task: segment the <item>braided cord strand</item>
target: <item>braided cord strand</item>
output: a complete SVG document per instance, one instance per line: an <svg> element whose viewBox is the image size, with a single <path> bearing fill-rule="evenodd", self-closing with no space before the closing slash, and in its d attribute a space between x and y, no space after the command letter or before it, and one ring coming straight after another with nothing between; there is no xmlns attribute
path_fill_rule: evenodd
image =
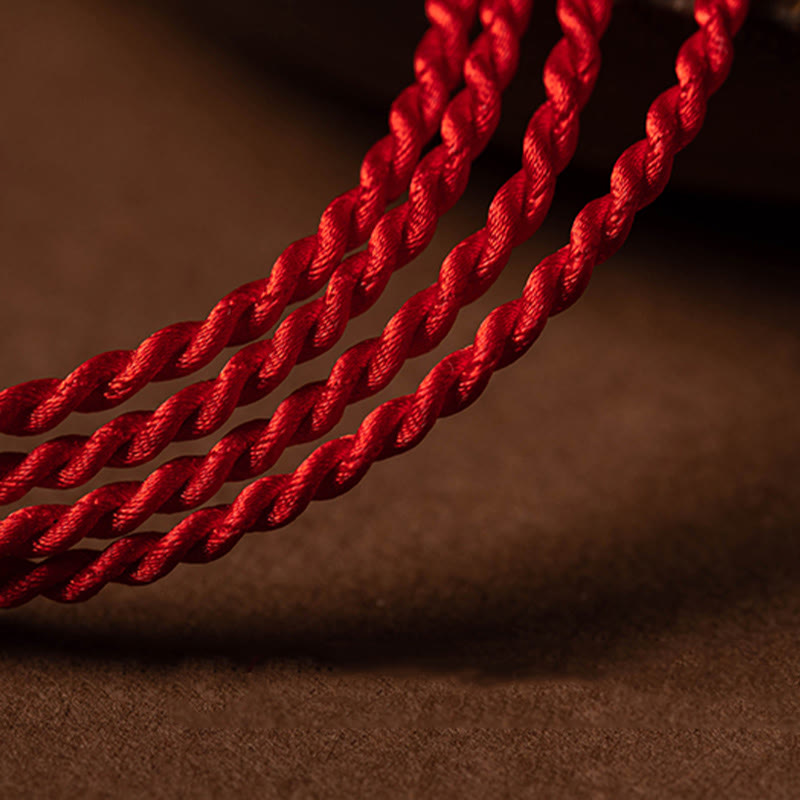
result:
<svg viewBox="0 0 800 800"><path fill-rule="evenodd" d="M206 457L186 457L173 460L154 471L146 481L109 484L91 492L72 505L29 506L14 513L0 523L0 555L47 555L68 548L85 536L115 537L133 531L155 512L194 509L212 497L225 480L251 478L268 470L289 444L312 440L329 431L338 422L347 404L385 388L409 355L432 350L450 329L461 306L485 292L508 261L513 246L530 237L543 219L551 201L556 174L566 166L577 144L578 114L592 90L600 65L598 40L608 23L611 8L608 0L560 0L556 10L566 33L545 63L544 78L548 98L532 117L525 136L523 168L500 189L490 207L487 226L456 247L443 264L439 281L409 300L392 319L381 337L358 344L340 357L326 382L305 386L282 402L270 420L257 420L236 428L216 445Z"/></svg>
<svg viewBox="0 0 800 800"><path fill-rule="evenodd" d="M36 485L54 488L70 488L86 482L108 462L114 467L139 465L153 459L174 439L196 439L220 428L238 405L256 401L275 389L288 375L294 365L331 348L342 335L350 318L366 310L378 299L393 272L411 261L432 240L439 217L457 201L467 184L472 162L485 147L499 120L501 92L511 79L518 59L520 28L516 21L529 17L530 0L517 0L513 10L506 0L486 0L480 10L485 33L476 41L465 64L466 88L447 109L442 126L444 140L417 166L407 201L383 216L372 233L368 248L345 259L336 269L323 296L294 311L281 324L272 338L247 346L233 356L216 379L192 384L174 395L154 411L128 412L105 424L91 436L63 436L40 445L29 454L13 452L0 453L0 503L14 502Z"/></svg>
<svg viewBox="0 0 800 800"><path fill-rule="evenodd" d="M356 434L337 438L318 447L293 473L265 477L246 487L232 504L203 509L187 516L167 534L143 533L122 537L101 551L82 549L58 554L38 563L19 558L0 558L0 606L18 606L40 594L63 603L86 600L112 581L136 585L150 583L168 574L179 562L207 562L225 555L247 531L273 529L290 523L313 501L339 496L357 484L375 461L401 453L419 444L439 418L465 409L483 392L493 372L520 358L536 340L549 317L573 304L584 290L594 267L609 258L624 243L637 211L654 200L666 186L675 155L695 137L702 124L708 99L720 86L729 72L733 51L731 39L743 23L747 8L746 0L696 0L695 17L701 28L682 45L675 64L678 83L655 99L647 114L646 138L626 149L613 168L610 193L589 203L576 217L568 244L535 267L520 298L499 306L483 321L472 344L447 356L429 372L415 393L383 403L364 419Z"/></svg>
<svg viewBox="0 0 800 800"><path fill-rule="evenodd" d="M452 90L458 85L468 52L468 36L477 12L478 0L426 0L425 9L430 24L414 54L415 81L393 101L389 116L390 133L372 145L361 164L359 185L334 199L323 212L316 233L291 243L276 260L268 277L245 284L221 299L203 321L175 323L155 332L133 350L108 351L86 361L63 379L49 378L30 381L0 391L0 433L16 435L40 434L52 429L74 411L89 412L112 408L132 397L148 383L189 375L209 363L224 347L254 341L273 326L289 303L308 298L327 282L332 270L347 252L365 243L387 205L406 191L424 146L438 130ZM524 14L516 20L523 30L528 20Z"/></svg>
<svg viewBox="0 0 800 800"><path fill-rule="evenodd" d="M285 400L269 422L250 423L229 433L206 458L182 459L180 471L171 464L154 472L143 495L130 496L120 514L126 525L114 534L127 533L164 504L177 511L195 507L210 499L238 462L236 479L255 477L270 468L287 444L316 439L333 428L347 404L383 389L410 355L431 351L445 336L462 306L484 294L506 265L514 246L530 238L547 215L557 176L569 163L577 145L579 114L591 94L600 66L599 41L610 19L611 0L558 0L557 14L564 33L544 64L544 81L547 98L529 122L523 145L523 168L501 187L490 206L487 225L458 246L444 262L437 282L408 301L389 323L381 337L359 344L339 359L327 382L301 389ZM373 302L395 268L407 260L377 247L348 259L336 271L324 296L291 314L278 328L273 338L245 347L230 360L217 379L188 386L153 412L133 412L114 419L89 436L62 437L39 446L30 454L0 453L0 503L15 501L35 486L70 489L92 478L104 465L133 466L152 459L175 439L198 438L220 428L237 406L257 400L276 388L298 361L331 348L341 336L349 319ZM396 236L386 236L403 250L402 238L416 236L414 225L403 223L400 213ZM109 509L102 489L80 503ZM181 496L171 499L161 488L168 482L174 495L183 486ZM424 190L420 204L423 208L431 192ZM380 239L384 226L380 222L375 235ZM499 15L492 24L505 24ZM0 523L0 555L2 551L2 527Z"/></svg>

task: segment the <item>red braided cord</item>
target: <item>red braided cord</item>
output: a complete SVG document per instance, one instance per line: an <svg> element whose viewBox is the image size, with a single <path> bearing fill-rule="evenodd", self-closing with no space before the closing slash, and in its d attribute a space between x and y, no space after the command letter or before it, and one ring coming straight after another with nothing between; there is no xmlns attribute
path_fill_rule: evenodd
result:
<svg viewBox="0 0 800 800"><path fill-rule="evenodd" d="M88 412L111 408L127 400L152 381L188 375L209 363L224 347L256 340L273 326L289 303L307 298L324 285L333 269L347 252L365 243L388 203L398 198L408 187L422 149L439 127L450 93L459 82L467 54L468 34L476 14L477 0L426 0L426 13L431 24L414 54L415 83L405 89L392 104L389 117L390 133L371 147L362 161L359 185L334 199L323 212L316 234L292 243L276 260L269 277L245 284L218 301L205 320L172 324L149 336L134 350L110 351L87 360L63 380L52 378L31 381L0 391L0 433L22 435L43 433L62 422L72 411ZM514 21L517 28L524 29L530 2L509 1L522 12ZM451 106L447 126L459 125L464 97Z"/></svg>
<svg viewBox="0 0 800 800"><path fill-rule="evenodd" d="M457 247L445 261L438 282L410 300L390 322L381 338L361 344L340 358L328 383L308 387L284 400L272 420L234 430L215 446L207 458L183 459L178 473L172 463L153 473L141 498L138 491L117 511L126 524L114 534L128 533L163 505L182 510L195 507L210 499L238 462L241 466L235 478L254 477L270 468L287 444L315 439L333 428L348 403L383 389L410 355L429 351L444 338L460 308L486 291L508 261L513 246L529 238L547 214L557 176L572 157L577 142L578 115L591 93L600 65L598 41L609 21L609 0L563 0L556 9L565 33L545 63L544 78L548 99L533 116L525 136L523 168L499 190L491 206L487 226ZM106 464L130 466L151 460L174 439L198 438L219 428L237 406L259 399L277 387L298 361L329 349L341 336L350 317L372 304L398 265L393 251L384 249L357 254L337 269L324 296L291 314L279 327L273 338L242 349L230 360L217 379L188 386L153 412L131 412L107 423L91 436L63 437L43 444L30 453L0 453L0 503L15 501L36 485L61 488L77 486L92 478ZM78 502L86 506L107 508L107 486ZM386 240L394 242L413 226L401 224ZM183 496L171 500L161 487L167 485ZM246 452L255 446L259 457Z"/></svg>
<svg viewBox="0 0 800 800"><path fill-rule="evenodd" d="M609 258L624 243L637 211L654 200L666 186L675 154L692 140L702 125L708 97L721 86L729 70L733 52L731 38L744 21L747 0L696 0L695 16L700 28L681 48L676 61L677 84L658 96L647 113L646 138L625 150L612 171L610 193L589 203L575 219L569 243L535 267L520 298L498 307L483 321L472 345L452 353L433 368L414 394L380 404L364 421L355 435L342 437L321 445L291 474L264 477L244 489L233 503L191 513L167 534L147 533L128 535L101 550L74 550L53 556L40 563L14 558L0 559L0 606L16 606L40 594L66 603L88 599L110 581L132 584L150 583L166 575L180 562L208 562L226 554L246 531L278 528L296 518L311 501L339 496L357 484L373 463L418 445L439 417L462 411L480 395L494 371L509 364L525 353L541 332L548 317L574 303L586 287L594 266Z"/></svg>
<svg viewBox="0 0 800 800"><path fill-rule="evenodd" d="M553 50L545 65L544 78L548 99L533 116L525 136L524 167L499 190L490 208L487 226L457 247L444 262L439 282L409 300L387 326L382 336L354 346L338 360L327 382L307 386L287 398L269 421L255 421L236 428L214 447L207 457L178 458L155 471L146 481L107 485L87 494L72 507L51 505L24 508L0 522L0 554L27 554L19 550L23 529L30 540L38 537L36 556L66 549L85 536L118 536L132 531L156 511L193 509L210 499L226 479L253 478L271 467L288 444L312 440L329 431L338 421L347 404L385 388L409 355L431 350L446 336L461 306L486 291L508 261L513 246L529 238L542 221L549 206L556 177L573 154L577 140L578 116L592 89L601 63L597 40L609 22L610 2L603 0L575 4L574 0L562 0L556 9L566 34ZM96 435L102 447L104 428Z"/></svg>
<svg viewBox="0 0 800 800"><path fill-rule="evenodd" d="M244 348L231 359L216 380L197 383L178 392L154 412L140 411L124 414L101 427L92 437L76 436L61 437L38 446L32 453L0 453L0 503L13 502L35 485L64 488L83 484L109 462L115 467L142 464L158 455L173 439L198 438L220 428L237 406L260 399L278 386L298 360L306 360L332 347L343 333L350 318L364 311L377 300L393 271L409 262L431 241L440 214L453 205L466 186L472 160L487 143L499 119L500 93L516 65L521 29L514 27L517 19L526 17L530 0L517 0L518 9L509 17L506 0L489 0L481 11L486 33L477 41L466 63L467 89L462 94L463 117L458 121L446 113L442 143L422 161L412 181L408 201L384 216L373 231L369 248L346 259L336 270L324 296L295 311L282 323L272 338ZM556 87L558 76L554 73L549 81Z"/></svg>

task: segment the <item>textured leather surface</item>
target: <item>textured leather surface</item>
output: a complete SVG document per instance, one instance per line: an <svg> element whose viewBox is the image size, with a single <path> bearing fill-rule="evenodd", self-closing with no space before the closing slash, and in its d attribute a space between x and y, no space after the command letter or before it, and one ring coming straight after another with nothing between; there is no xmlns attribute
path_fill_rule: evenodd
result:
<svg viewBox="0 0 800 800"><path fill-rule="evenodd" d="M216 565L181 568L157 586L137 590L114 586L83 607L40 602L0 615L0 791L4 796L169 797L794 797L796 787L800 607L799 298L796 260L781 210L671 193L643 215L624 251L597 272L585 299L551 324L530 355L498 377L474 408L441 424L419 449L376 467L357 489L340 500L317 504L287 530L249 537ZM245 72L156 17L95 0L53 0L10 5L1 12L0 241L2 292L0 375L4 384L60 373L101 349L129 346L168 321L199 316L229 288L262 273L285 242L309 232L325 201L351 184L360 155L384 127L381 119ZM465 200L444 221L430 252L395 278L377 308L353 324L347 344L374 333L403 298L432 279L447 248L480 224L487 199L514 164L492 154L481 160ZM573 173L540 235L520 250L495 290L464 313L446 346L464 344L487 309L516 293L534 261L564 241L571 215L604 185ZM390 394L411 390L435 355L408 364ZM374 400L353 407L337 432L351 431ZM151 386L136 405L152 405L178 384ZM321 375L327 360L301 368L292 386ZM268 414L282 394L235 417ZM87 431L105 415L95 415L64 429ZM278 466L294 466L307 449L295 447ZM199 452L203 441L173 452Z"/></svg>

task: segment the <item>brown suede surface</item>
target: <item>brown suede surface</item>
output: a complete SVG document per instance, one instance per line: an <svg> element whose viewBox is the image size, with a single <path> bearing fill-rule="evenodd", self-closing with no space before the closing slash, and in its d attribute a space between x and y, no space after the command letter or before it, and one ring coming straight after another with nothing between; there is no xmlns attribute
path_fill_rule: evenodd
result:
<svg viewBox="0 0 800 800"><path fill-rule="evenodd" d="M420 448L375 467L354 492L313 506L288 529L248 537L215 565L181 567L151 588L110 587L86 605L62 606L43 600L0 615L0 797L661 797L796 798L800 655L799 331L796 250L772 213L669 195L641 217L624 251L598 269L584 299L550 324L530 355L497 376L474 407L439 424ZM198 318L228 289L265 273L284 244L311 231L326 201L353 184L360 156L384 128L383 122L274 81L255 78L157 18L96 0L35 0L3 6L0 30L0 259L0 375L4 385L66 371L100 350L133 346L150 332L174 320ZM289 389L320 376L345 345L374 334L406 297L432 280L448 248L483 222L487 200L514 165L492 155L481 160L464 201L445 218L428 253L394 277L380 303L351 326L345 341L265 401L237 412L233 422L268 414ZM438 356L466 343L488 309L518 293L532 264L565 241L571 216L605 184L578 176L557 197L551 221L516 256L495 288L463 313L441 352L413 360L381 399L411 390ZM153 385L126 408L150 407L180 384ZM377 399L353 406L336 432L350 432ZM72 419L62 430L88 432L110 413ZM309 449L287 451L277 469L292 469ZM168 455L205 450L203 441L174 447ZM57 501L65 495L40 490L30 500ZM35 444L4 437L3 450Z"/></svg>

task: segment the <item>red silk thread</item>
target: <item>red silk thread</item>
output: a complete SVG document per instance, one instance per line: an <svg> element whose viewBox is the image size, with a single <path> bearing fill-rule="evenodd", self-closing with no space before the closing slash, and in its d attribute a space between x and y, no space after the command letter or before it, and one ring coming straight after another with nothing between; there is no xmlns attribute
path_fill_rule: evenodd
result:
<svg viewBox="0 0 800 800"><path fill-rule="evenodd" d="M323 286L346 253L366 242L387 206L407 190L424 145L433 137L443 118L450 95L460 81L468 51L468 34L476 15L478 0L426 0L425 8L430 24L414 54L415 81L394 100L389 113L390 133L372 146L362 160L359 185L334 199L323 212L316 233L290 244L277 259L268 277L241 286L221 299L202 322L183 322L167 326L148 337L134 350L107 351L86 361L63 379L48 378L31 381L0 391L0 434L31 435L50 431L74 411L89 412L112 408L129 399L149 383L189 375L206 365L227 346L240 345L260 337L275 324L288 304L309 298ZM523 13L516 21L520 29L525 29L530 2L513 1L511 8L523 7Z"/></svg>
<svg viewBox="0 0 800 800"><path fill-rule="evenodd" d="M523 167L501 187L490 206L487 225L456 246L443 263L438 281L406 302L388 324L381 336L355 345L338 359L327 381L306 385L284 400L270 420L251 420L228 433L206 456L177 458L156 469L144 482L134 481L105 485L83 496L72 505L28 506L0 521L0 555L44 556L64 550L86 537L112 538L132 532L154 513L192 510L209 500L225 481L257 477L271 468L287 445L318 439L334 427L348 404L386 388L408 357L432 350L445 338L461 307L487 291L509 260L513 247L530 238L547 215L557 176L570 160L577 145L579 113L590 96L600 67L599 39L608 24L611 11L610 0L558 0L557 12L565 34L552 50L543 70L547 98L529 122L523 145ZM282 363L299 349L297 345L277 348ZM349 303L335 307L343 329ZM301 322L300 338L314 330ZM260 344L245 349L259 353ZM296 328L287 318L290 335Z"/></svg>
<svg viewBox="0 0 800 800"><path fill-rule="evenodd" d="M518 60L519 39L524 29L518 22L529 17L530 0L519 0L513 14L509 14L506 0L486 0L481 11L486 33L477 39L465 63L466 87L444 114L443 140L418 166L412 178L408 200L379 219L367 249L345 259L333 273L324 296L293 311L270 338L243 348L230 359L216 379L200 382L182 389L153 412L139 411L126 413L100 427L92 436L62 436L40 445L30 453L0 452L0 505L20 499L33 487L72 488L88 481L106 464L116 467L141 465L157 456L171 441L202 438L220 428L238 406L257 401L276 389L295 365L329 350L341 337L350 319L366 310L378 299L394 271L411 262L432 240L439 218L456 202L465 189L473 160L485 147L499 120L501 93L511 79ZM580 40L586 24L572 22L568 13L562 12L579 61L578 67L592 73L595 48ZM570 61L566 41L557 51L556 64L549 67L551 95L562 95L559 70ZM566 141L561 149L574 150L573 121L564 112L557 121L568 129L557 141ZM547 137L546 121L542 121L540 136Z"/></svg>
<svg viewBox="0 0 800 800"><path fill-rule="evenodd" d="M746 16L747 0L696 0L694 14L700 29L683 44L676 60L677 84L658 96L647 113L646 137L625 150L612 170L610 193L587 204L574 220L569 243L534 268L522 296L493 310L481 324L473 344L449 355L431 370L414 394L383 403L364 419L356 434L335 439L318 447L292 474L263 477L243 490L233 503L193 512L166 534L142 533L123 536L101 551L86 549L59 553L39 563L20 558L0 559L0 606L17 606L40 594L66 603L88 599L110 581L139 585L159 580L181 562L210 562L227 552L247 531L277 528L295 519L311 501L337 496L356 485L375 461L410 449L421 441L439 417L462 411L484 390L493 372L520 358L536 340L548 318L573 304L584 291L595 266L609 258L625 241L637 211L654 200L665 188L675 155L695 137L701 127L708 99L727 77L732 58L732 38Z"/></svg>

